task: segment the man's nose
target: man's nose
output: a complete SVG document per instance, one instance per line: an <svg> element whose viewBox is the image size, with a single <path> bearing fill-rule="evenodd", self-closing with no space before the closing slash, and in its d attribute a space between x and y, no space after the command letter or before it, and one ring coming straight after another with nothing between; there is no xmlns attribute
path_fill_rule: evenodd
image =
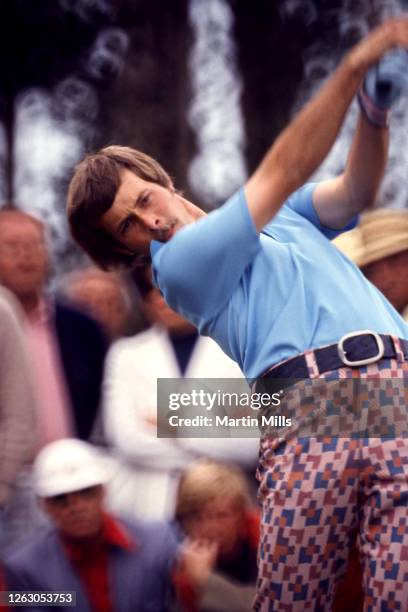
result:
<svg viewBox="0 0 408 612"><path fill-rule="evenodd" d="M16 258L20 261L24 261L24 262L33 260L33 259L37 260L40 254L40 249L30 244L21 245L16 248Z"/></svg>
<svg viewBox="0 0 408 612"><path fill-rule="evenodd" d="M17 263L23 265L32 263L33 257L34 259L33 254L29 249L25 248L24 249L20 248L17 254L15 259Z"/></svg>
<svg viewBox="0 0 408 612"><path fill-rule="evenodd" d="M147 214L145 218L145 223L147 227L151 230L159 230L163 227L163 222L161 218L157 215L151 214Z"/></svg>

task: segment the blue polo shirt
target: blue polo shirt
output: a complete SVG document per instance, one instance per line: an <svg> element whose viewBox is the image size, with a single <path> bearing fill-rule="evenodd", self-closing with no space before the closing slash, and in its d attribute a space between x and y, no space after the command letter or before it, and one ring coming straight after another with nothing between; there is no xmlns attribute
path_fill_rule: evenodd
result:
<svg viewBox="0 0 408 612"><path fill-rule="evenodd" d="M166 244L153 242L151 248L155 282L169 305L196 326L201 334L211 336L230 357L236 361L248 379L255 378L271 366L308 349L335 343L346 333L367 329L408 339L408 326L387 300L363 275L358 268L329 241L338 234L354 226L356 221L340 231L325 228L320 222L312 201L315 184L308 184L291 196L271 222L258 234L248 210L244 189L239 190L220 208L182 229Z"/></svg>

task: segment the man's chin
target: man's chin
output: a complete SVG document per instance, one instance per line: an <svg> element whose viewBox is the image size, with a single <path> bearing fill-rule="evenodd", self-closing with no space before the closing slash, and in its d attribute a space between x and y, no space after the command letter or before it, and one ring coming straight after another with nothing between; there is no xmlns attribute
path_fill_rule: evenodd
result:
<svg viewBox="0 0 408 612"><path fill-rule="evenodd" d="M172 229L170 229L162 234L160 238L159 242L164 243L166 243L173 237L174 233Z"/></svg>
<svg viewBox="0 0 408 612"><path fill-rule="evenodd" d="M157 239L160 242L165 243L169 241L180 228L179 224L176 222L172 224L170 228L164 231L160 232L160 233Z"/></svg>

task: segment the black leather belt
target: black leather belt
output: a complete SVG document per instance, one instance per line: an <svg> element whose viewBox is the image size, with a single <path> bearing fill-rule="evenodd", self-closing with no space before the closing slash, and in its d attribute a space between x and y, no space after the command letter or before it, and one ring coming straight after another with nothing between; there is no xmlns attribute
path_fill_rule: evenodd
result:
<svg viewBox="0 0 408 612"><path fill-rule="evenodd" d="M322 373L344 367L359 367L385 359L397 358L397 354L392 336L380 334L367 330L360 332L356 332L343 336L338 343L319 349L314 350L314 356L319 372ZM278 366L273 367L260 376L258 380L263 379L304 379L310 377L309 370L304 355L299 355ZM408 340L399 339L404 358L408 362Z"/></svg>

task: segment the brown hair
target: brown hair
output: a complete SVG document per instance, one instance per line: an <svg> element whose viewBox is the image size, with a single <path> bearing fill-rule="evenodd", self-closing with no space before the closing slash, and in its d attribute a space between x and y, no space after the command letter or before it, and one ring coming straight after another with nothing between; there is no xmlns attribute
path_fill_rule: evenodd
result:
<svg viewBox="0 0 408 612"><path fill-rule="evenodd" d="M109 146L92 155L88 155L76 168L69 186L67 201L67 213L70 229L73 237L89 256L103 269L122 267L131 267L134 259L134 254L121 252L121 245L116 239L98 225L99 218L111 207L121 182L120 172L126 168L144 180L158 184L166 188L170 188L172 184L171 179L158 162L147 155L130 147L114 146Z"/></svg>
<svg viewBox="0 0 408 612"><path fill-rule="evenodd" d="M186 470L179 483L175 514L177 519L180 523L199 512L206 503L218 498L231 499L243 513L250 504L250 499L246 480L241 470L235 466L207 459L194 461Z"/></svg>

